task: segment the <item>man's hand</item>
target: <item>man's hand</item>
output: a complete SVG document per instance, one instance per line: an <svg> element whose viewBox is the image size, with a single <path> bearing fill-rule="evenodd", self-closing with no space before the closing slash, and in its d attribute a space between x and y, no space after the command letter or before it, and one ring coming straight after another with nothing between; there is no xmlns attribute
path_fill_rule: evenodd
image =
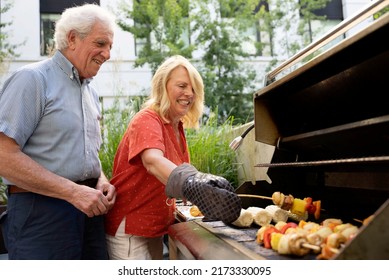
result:
<svg viewBox="0 0 389 280"><path fill-rule="evenodd" d="M69 202L71 203L78 209L84 213L89 217L91 217L106 214L110 208L110 203L107 198L103 193L102 190L98 190L84 185L79 185L75 184L72 194L72 198Z"/></svg>
<svg viewBox="0 0 389 280"><path fill-rule="evenodd" d="M116 190L114 186L107 180L102 179L100 178L96 186L96 189L101 191L105 196L107 199L109 204L108 209L109 210L112 208L116 200Z"/></svg>

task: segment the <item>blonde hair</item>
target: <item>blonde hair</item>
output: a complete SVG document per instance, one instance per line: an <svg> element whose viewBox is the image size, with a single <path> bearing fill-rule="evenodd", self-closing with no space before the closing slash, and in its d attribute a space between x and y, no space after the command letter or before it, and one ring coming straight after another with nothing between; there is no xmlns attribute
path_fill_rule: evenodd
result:
<svg viewBox="0 0 389 280"><path fill-rule="evenodd" d="M204 103L204 86L202 78L194 66L185 58L179 55L175 55L166 59L159 67L152 78L151 85L151 94L143 107L151 109L158 113L165 122L170 122L168 118L170 106L171 106L166 87L171 75L171 72L175 69L180 66L184 67L187 71L194 91L194 98L192 106L182 120L185 128L199 128L199 119L203 113Z"/></svg>

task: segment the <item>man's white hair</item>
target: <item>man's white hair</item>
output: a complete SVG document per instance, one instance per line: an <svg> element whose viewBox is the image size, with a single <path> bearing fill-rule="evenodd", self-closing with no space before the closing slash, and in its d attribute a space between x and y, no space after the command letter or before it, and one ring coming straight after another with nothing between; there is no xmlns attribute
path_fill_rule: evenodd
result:
<svg viewBox="0 0 389 280"><path fill-rule="evenodd" d="M107 28L114 32L115 24L115 19L114 15L107 10L95 4L86 4L81 6L73 7L66 9L62 14L60 18L56 23L55 28L54 40L55 44L55 48L59 50L63 50L68 47L67 36L70 31L76 31L81 38L85 38L91 31L96 22L100 22Z"/></svg>

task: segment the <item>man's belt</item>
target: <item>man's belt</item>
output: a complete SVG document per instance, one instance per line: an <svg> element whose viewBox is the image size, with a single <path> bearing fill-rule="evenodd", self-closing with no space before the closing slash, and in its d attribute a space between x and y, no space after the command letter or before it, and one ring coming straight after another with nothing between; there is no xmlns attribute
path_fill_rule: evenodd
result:
<svg viewBox="0 0 389 280"><path fill-rule="evenodd" d="M75 184L90 186L88 187L94 188L96 187L98 179L94 178L90 179L88 179L81 181L74 182L77 183ZM22 193L31 192L27 190L19 187L15 185L9 185L8 188L8 193L11 194Z"/></svg>
<svg viewBox="0 0 389 280"><path fill-rule="evenodd" d="M8 193L10 194L21 193L30 192L26 190L15 185L9 185L8 188Z"/></svg>

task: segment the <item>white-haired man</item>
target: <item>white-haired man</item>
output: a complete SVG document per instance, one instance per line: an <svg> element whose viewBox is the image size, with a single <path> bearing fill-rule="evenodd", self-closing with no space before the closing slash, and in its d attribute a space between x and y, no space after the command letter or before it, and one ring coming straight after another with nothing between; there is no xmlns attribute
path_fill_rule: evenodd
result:
<svg viewBox="0 0 389 280"><path fill-rule="evenodd" d="M109 59L113 41L115 21L114 17L98 5L87 4L82 6L66 9L56 24L55 36L56 50L53 56L43 61L25 66L15 72L5 83L0 93L0 175L8 186L8 201L7 214L2 217L2 226L9 259L107 259L103 219L104 215L114 204L116 197L116 191L102 172L98 154L101 142L99 122L101 118L97 92L90 86L90 81L98 72L102 64Z"/></svg>

